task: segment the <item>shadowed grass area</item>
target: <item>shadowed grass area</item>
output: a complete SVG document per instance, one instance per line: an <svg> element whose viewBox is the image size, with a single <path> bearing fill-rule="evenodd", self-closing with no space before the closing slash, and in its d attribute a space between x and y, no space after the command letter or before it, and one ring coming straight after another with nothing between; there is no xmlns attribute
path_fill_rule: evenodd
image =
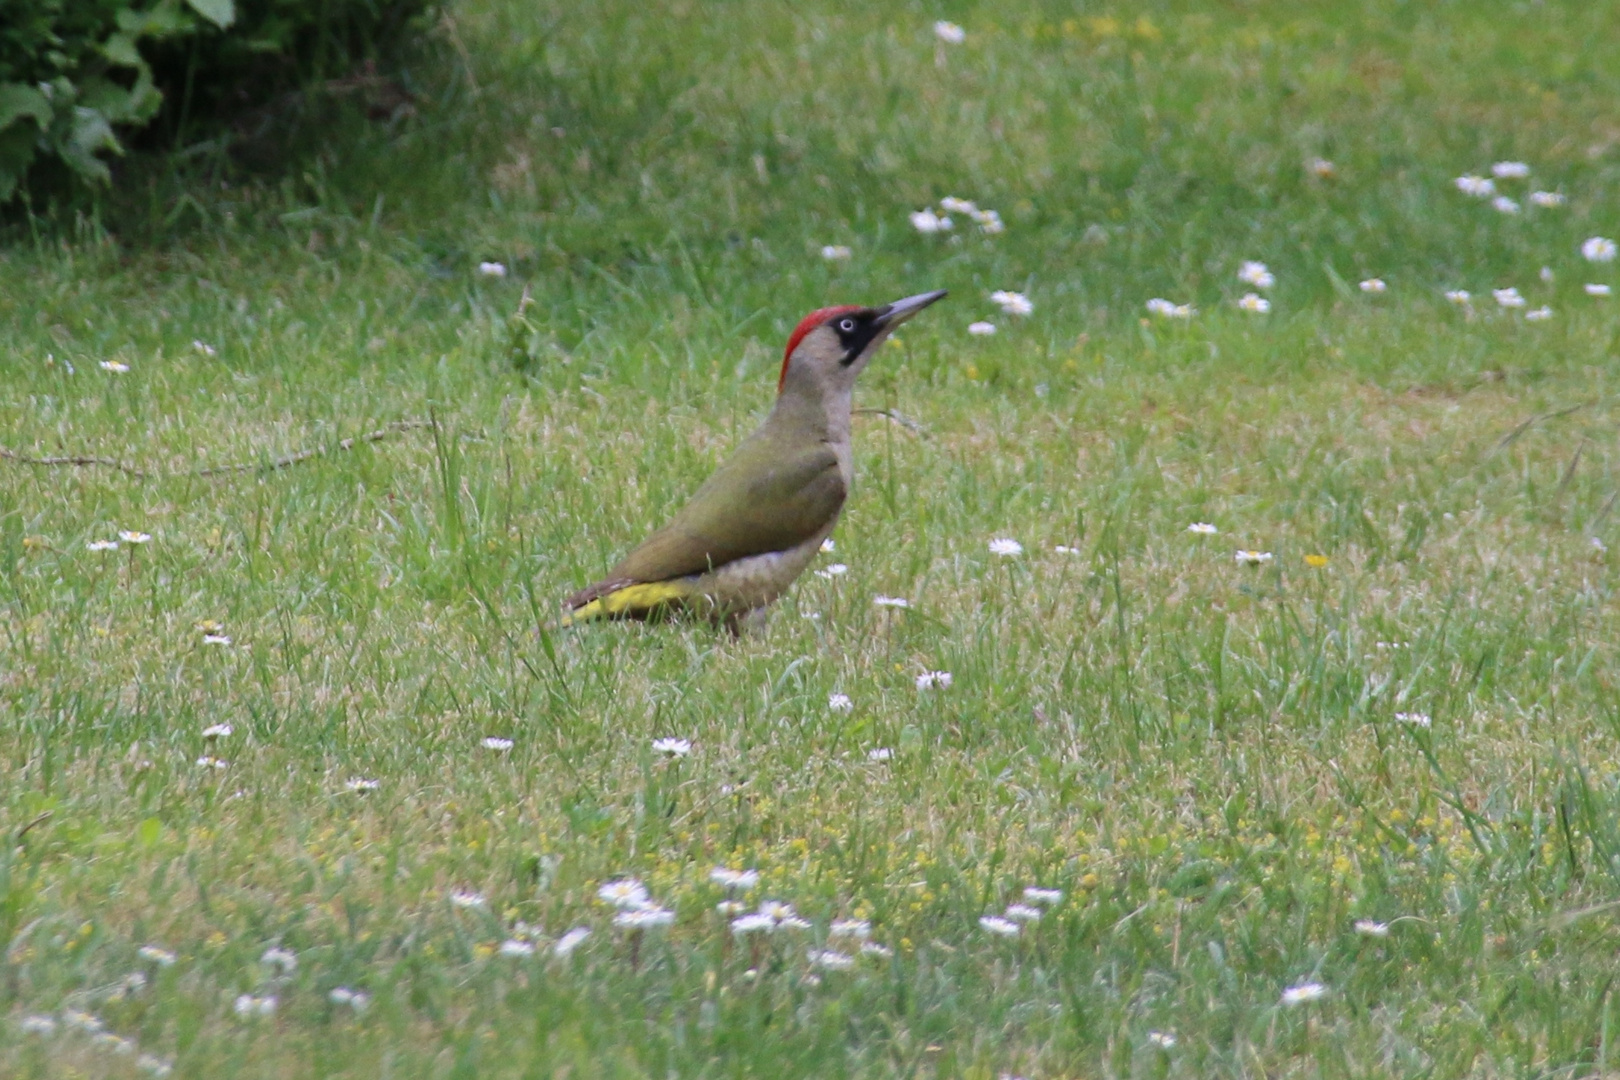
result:
<svg viewBox="0 0 1620 1080"><path fill-rule="evenodd" d="M1620 818L1613 583L1616 308L1583 286L1616 282L1616 264L1584 260L1582 241L1617 234L1616 15L1600 5L1146 4L1136 6L532 5L466 0L442 30L453 62L402 124L341 123L332 149L275 181L225 174L190 190L165 243L139 250L106 222L67 242L17 236L0 257L0 445L23 456L96 455L141 471L0 463L0 1071L7 1075L362 1076L1599 1076L1612 1067ZM750 638L685 624L544 632L559 602L663 520L767 409L787 328L823 302L881 302L934 286L954 291L883 350L858 389L857 486L829 552ZM918 234L907 216L950 195L999 210L1006 231ZM617 927L598 887L632 875L675 917L670 926ZM809 928L733 934L726 902L789 901ZM1516 214L1458 192L1454 177L1523 159L1532 175L1495 181ZM1269 315L1239 310L1244 259L1275 272ZM760 872L734 893L710 879L715 865ZM1033 313L1003 316L988 295L1024 291ZM343 448L336 443L405 419L432 422ZM1150 297L1198 307L1189 320L1149 316ZM966 28L958 46L933 37L938 16ZM1002 927L1010 903L1041 912Z"/></svg>

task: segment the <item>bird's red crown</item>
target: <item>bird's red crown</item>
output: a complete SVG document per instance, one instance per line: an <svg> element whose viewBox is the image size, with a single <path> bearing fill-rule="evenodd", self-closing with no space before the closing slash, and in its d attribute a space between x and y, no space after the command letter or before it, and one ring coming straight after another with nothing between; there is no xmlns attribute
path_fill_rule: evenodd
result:
<svg viewBox="0 0 1620 1080"><path fill-rule="evenodd" d="M833 318L846 313L860 310L859 305L842 305L823 308L812 312L803 318L789 337L784 354L778 389L780 393L786 377L788 365L795 350L801 341L809 332Z"/></svg>

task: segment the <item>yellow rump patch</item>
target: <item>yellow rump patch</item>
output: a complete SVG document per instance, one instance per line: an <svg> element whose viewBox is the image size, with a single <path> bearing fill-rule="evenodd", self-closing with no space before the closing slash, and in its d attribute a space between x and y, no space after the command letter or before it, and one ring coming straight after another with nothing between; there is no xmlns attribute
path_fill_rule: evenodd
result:
<svg viewBox="0 0 1620 1080"><path fill-rule="evenodd" d="M687 582L673 581L637 584L624 587L592 601L562 618L559 625L564 627L598 619L642 615L663 604L684 599L691 595L691 586Z"/></svg>

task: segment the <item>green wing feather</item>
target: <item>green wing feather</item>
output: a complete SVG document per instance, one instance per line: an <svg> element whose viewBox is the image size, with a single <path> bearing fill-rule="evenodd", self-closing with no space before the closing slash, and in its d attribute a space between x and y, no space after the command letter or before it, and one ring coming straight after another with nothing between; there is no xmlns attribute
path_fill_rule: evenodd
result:
<svg viewBox="0 0 1620 1080"><path fill-rule="evenodd" d="M773 439L763 427L740 446L735 455L711 475L670 523L647 538L599 582L569 598L565 606L578 610L629 587L673 580L710 571L742 558L786 550L810 539L837 518L848 491L833 448L822 441L786 458L779 453L780 439ZM632 615L642 611L641 604L603 604L584 618ZM672 599L660 593L659 604Z"/></svg>

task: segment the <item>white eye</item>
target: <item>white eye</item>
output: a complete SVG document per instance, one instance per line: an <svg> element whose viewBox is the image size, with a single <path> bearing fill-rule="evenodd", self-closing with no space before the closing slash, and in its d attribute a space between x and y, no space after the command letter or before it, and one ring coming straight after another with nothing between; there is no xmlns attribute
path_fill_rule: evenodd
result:
<svg viewBox="0 0 1620 1080"><path fill-rule="evenodd" d="M846 333L852 333L856 328L856 324L853 319L846 317L839 322L838 327L841 332Z"/></svg>

